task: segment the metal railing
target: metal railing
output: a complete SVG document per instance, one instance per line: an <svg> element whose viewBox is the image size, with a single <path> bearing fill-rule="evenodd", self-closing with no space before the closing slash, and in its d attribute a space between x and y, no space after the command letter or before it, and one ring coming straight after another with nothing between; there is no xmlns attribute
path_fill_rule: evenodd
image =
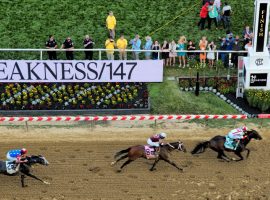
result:
<svg viewBox="0 0 270 200"><path fill-rule="evenodd" d="M101 60L102 58L102 52L112 51L115 52L119 52L122 50L116 49L74 49L70 50L62 49L19 49L2 48L1 50L0 48L0 52L39 52L40 56L39 55L40 60L43 60L43 56L44 52L52 51L61 52L71 51L76 52L83 52L87 51L98 52L98 60ZM244 53L248 53L248 51L235 51L219 50L211 51L207 50L201 51L203 50L196 50L192 51L184 50L176 50L175 53L181 52L190 53L198 53L196 54L203 53L207 53L212 52L210 53L215 53L215 57L217 61L219 58L219 54L221 53L225 53L230 55L233 53L238 53L236 54ZM165 52L169 53L168 52L170 51L158 50L140 50L126 49L125 52L141 52L139 53L147 52L158 53L158 59L160 59L160 53Z"/></svg>

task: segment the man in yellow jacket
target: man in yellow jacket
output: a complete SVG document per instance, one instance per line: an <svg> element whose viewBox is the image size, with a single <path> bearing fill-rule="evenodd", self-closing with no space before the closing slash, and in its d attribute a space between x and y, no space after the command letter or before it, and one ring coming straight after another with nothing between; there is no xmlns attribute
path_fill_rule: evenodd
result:
<svg viewBox="0 0 270 200"><path fill-rule="evenodd" d="M124 37L124 34L121 34L121 37L118 39L116 44L118 49L119 49L119 59L122 60L127 60L127 55L126 51L127 45L127 41Z"/></svg>
<svg viewBox="0 0 270 200"><path fill-rule="evenodd" d="M107 15L106 23L106 27L108 28L110 35L110 37L111 35L113 39L115 38L115 34L116 20L115 16L114 16L112 11L110 11L108 17Z"/></svg>

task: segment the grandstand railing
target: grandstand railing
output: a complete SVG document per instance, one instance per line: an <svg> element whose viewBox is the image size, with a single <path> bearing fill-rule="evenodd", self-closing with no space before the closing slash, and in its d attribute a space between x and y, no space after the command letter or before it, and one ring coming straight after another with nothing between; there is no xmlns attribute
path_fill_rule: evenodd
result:
<svg viewBox="0 0 270 200"><path fill-rule="evenodd" d="M1 50L0 48L0 52L39 52L40 56L39 55L40 60L43 60L44 56L44 52L52 51L61 52L65 52L68 50L62 49L23 49L17 48L19 49L2 48ZM201 51L203 50L196 50L192 51L184 50L176 50L175 52L197 53L197 54L201 53L205 53L214 52L215 54L215 59L217 60L219 59L219 55L220 53L224 53L229 54L229 56L230 58L232 53L240 54L244 53L248 53L248 51L235 51L219 50L211 51L207 50ZM98 52L98 60L102 60L102 52L104 52L108 51L107 49L73 49L68 51L78 52L82 52L89 51ZM139 52L141 53L146 52L159 53L158 55L158 59L160 59L160 53L164 52L168 52L169 51L157 50L139 50L127 49L124 51L129 52ZM118 52L121 50L117 49L109 49L110 52L111 51Z"/></svg>

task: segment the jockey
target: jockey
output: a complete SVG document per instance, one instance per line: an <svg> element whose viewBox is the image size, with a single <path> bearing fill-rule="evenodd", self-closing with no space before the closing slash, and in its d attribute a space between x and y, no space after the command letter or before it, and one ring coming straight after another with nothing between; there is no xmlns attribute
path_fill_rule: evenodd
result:
<svg viewBox="0 0 270 200"><path fill-rule="evenodd" d="M147 144L151 146L155 149L156 152L158 152L160 151L160 147L161 141L159 140L162 140L166 138L166 133L160 133L155 135L154 135L149 138L148 137Z"/></svg>
<svg viewBox="0 0 270 200"><path fill-rule="evenodd" d="M234 151L237 147L236 142L237 142L242 139L245 138L245 135L248 129L246 126L243 126L232 130L228 133L226 137L226 141L229 143L231 143L234 148Z"/></svg>
<svg viewBox="0 0 270 200"><path fill-rule="evenodd" d="M18 149L10 150L8 151L6 156L8 161L13 162L15 161L16 164L28 162L27 161L25 158L26 158L27 150L28 149L22 148L22 149Z"/></svg>

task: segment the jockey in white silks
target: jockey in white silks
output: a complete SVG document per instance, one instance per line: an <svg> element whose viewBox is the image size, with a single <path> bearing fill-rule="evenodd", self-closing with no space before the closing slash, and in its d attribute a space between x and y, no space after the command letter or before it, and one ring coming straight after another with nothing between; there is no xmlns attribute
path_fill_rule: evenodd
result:
<svg viewBox="0 0 270 200"><path fill-rule="evenodd" d="M237 143L240 139L243 139L246 133L246 131L249 129L245 126L242 127L241 127L231 130L226 136L226 138L225 147L228 148L235 150L236 150L237 146L238 146Z"/></svg>

